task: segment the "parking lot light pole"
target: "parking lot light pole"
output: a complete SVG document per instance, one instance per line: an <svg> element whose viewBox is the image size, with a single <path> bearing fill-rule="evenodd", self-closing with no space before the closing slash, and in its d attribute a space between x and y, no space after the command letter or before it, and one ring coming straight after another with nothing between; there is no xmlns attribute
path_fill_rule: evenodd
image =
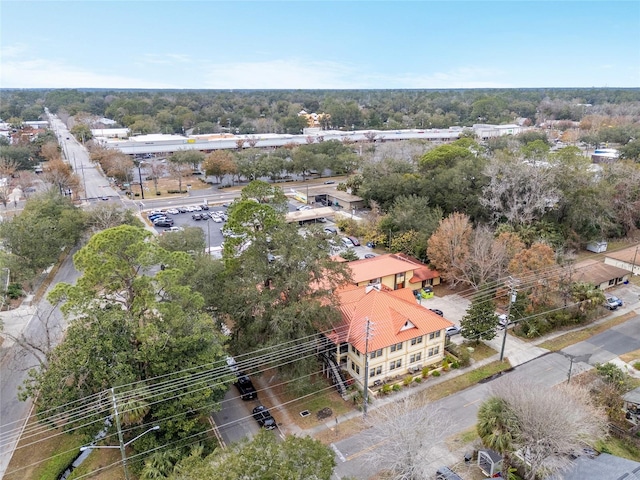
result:
<svg viewBox="0 0 640 480"><path fill-rule="evenodd" d="M139 161L137 166L139 174L139 178L141 190L141 199L144 200L144 190L141 173L141 165L146 162L140 161Z"/></svg>

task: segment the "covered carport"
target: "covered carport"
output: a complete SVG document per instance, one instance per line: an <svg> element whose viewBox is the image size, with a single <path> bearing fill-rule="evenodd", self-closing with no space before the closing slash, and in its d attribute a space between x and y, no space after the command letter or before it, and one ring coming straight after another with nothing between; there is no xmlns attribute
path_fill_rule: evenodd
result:
<svg viewBox="0 0 640 480"><path fill-rule="evenodd" d="M322 207L320 208L310 209L306 210L290 212L286 215L286 219L287 223L300 222L307 222L319 219L320 218L332 218L335 214L334 208L328 207Z"/></svg>

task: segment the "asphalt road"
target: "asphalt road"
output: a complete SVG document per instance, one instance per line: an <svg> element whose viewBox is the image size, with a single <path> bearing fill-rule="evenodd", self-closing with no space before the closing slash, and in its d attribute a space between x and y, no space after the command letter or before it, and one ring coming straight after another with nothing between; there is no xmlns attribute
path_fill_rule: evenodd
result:
<svg viewBox="0 0 640 480"><path fill-rule="evenodd" d="M108 181L90 160L88 151L69 131L64 123L57 117L47 111L51 127L57 136L65 158L77 174L79 175L82 182L82 188L86 193L84 198L88 200L98 200L104 198L119 200L119 195L110 185Z"/></svg>
<svg viewBox="0 0 640 480"><path fill-rule="evenodd" d="M2 347L3 353L0 363L0 479L7 467L23 426L31 409L31 401L22 402L17 399L18 388L27 377L28 370L36 366L38 362L31 350L23 348L19 343L13 343L9 346L4 343ZM9 311L3 317L5 324L5 331L19 335L21 331L25 341L37 347L48 348L58 344L67 325L58 309L53 309L47 301L43 299L32 306L37 313L27 316L15 315L15 311ZM73 264L72 255L68 255L57 272L51 285L61 282L75 283L79 275Z"/></svg>
<svg viewBox="0 0 640 480"><path fill-rule="evenodd" d="M504 374L501 378L532 381L544 388L549 388L560 383L567 381L571 360L562 353L573 356L591 354L588 363L574 362L572 366L572 376L584 371L599 363L608 362L623 354L640 348L640 314L628 321L586 341L577 343L558 353L549 353L517 367L512 371ZM366 433L360 433L351 437L334 443L332 447L336 453L337 465L334 473L337 478L349 476L360 479L366 479L377 473L370 460L379 448L384 448L384 443L372 446ZM471 428L476 422L477 411L481 402L490 395L492 382L501 381L498 379L479 384L433 403L433 408L441 408L446 416L452 420L449 431L451 436ZM430 453L430 464L434 473L438 467L459 462L463 458L458 458L444 445L437 445Z"/></svg>

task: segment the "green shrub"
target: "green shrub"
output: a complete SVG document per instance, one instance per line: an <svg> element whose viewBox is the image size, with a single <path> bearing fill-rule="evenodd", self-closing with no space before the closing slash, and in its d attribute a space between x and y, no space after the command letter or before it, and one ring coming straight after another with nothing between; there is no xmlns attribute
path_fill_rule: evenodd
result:
<svg viewBox="0 0 640 480"><path fill-rule="evenodd" d="M422 378L426 378L425 379L429 376L430 368L429 366L426 366L422 368Z"/></svg>
<svg viewBox="0 0 640 480"><path fill-rule="evenodd" d="M383 395L387 395L392 391L392 387L390 385L386 384L385 385L384 384L380 390L380 391Z"/></svg>
<svg viewBox="0 0 640 480"><path fill-rule="evenodd" d="M401 388L399 384L395 384L392 386L392 390L395 392L401 391L400 390Z"/></svg>
<svg viewBox="0 0 640 480"><path fill-rule="evenodd" d="M444 371L446 371L448 370L450 366L450 362L448 357L445 357L442 362L442 367Z"/></svg>
<svg viewBox="0 0 640 480"><path fill-rule="evenodd" d="M187 193L187 190L168 190L167 193L170 194L176 194Z"/></svg>
<svg viewBox="0 0 640 480"><path fill-rule="evenodd" d="M434 370L431 374L431 376L437 377L441 376L441 375L440 371L436 370Z"/></svg>
<svg viewBox="0 0 640 480"><path fill-rule="evenodd" d="M16 299L20 298L23 294L23 292L21 284L17 283L13 283L8 286L7 291L7 296L11 299Z"/></svg>
<svg viewBox="0 0 640 480"><path fill-rule="evenodd" d="M403 379L403 385L406 386L410 385L413 381L413 378L410 374Z"/></svg>
<svg viewBox="0 0 640 480"><path fill-rule="evenodd" d="M413 381L416 383L418 383L418 384L422 382L422 377L415 377Z"/></svg>
<svg viewBox="0 0 640 480"><path fill-rule="evenodd" d="M640 370L640 361L637 361L633 363L633 367L637 370Z"/></svg>
<svg viewBox="0 0 640 480"><path fill-rule="evenodd" d="M159 196L161 195L161 192L160 191L156 191L156 195Z"/></svg>

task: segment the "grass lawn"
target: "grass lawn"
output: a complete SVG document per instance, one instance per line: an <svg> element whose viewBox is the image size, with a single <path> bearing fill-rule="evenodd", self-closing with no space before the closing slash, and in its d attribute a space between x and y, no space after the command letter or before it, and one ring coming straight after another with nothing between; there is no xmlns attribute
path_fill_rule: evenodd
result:
<svg viewBox="0 0 640 480"><path fill-rule="evenodd" d="M604 452L634 461L640 461L640 448L630 441L611 436L604 440L599 440L595 446L598 451Z"/></svg>
<svg viewBox="0 0 640 480"><path fill-rule="evenodd" d="M621 324L636 316L637 312L629 312L625 314L595 325L576 331L569 332L553 339L544 342L538 345L541 347L553 351L558 351L576 343L586 340L613 327Z"/></svg>
<svg viewBox="0 0 640 480"><path fill-rule="evenodd" d="M457 377L453 378L432 386L424 391L424 394L429 401L435 401L465 389L476 384L480 381L490 377L498 373L509 369L512 366L507 362L494 361L482 367L470 371Z"/></svg>
<svg viewBox="0 0 640 480"><path fill-rule="evenodd" d="M79 435L72 435L63 433L59 430L45 429L38 425L35 416L31 418L24 432L43 431L35 435L24 435L13 455L3 479L8 480L22 480L26 479L47 480L57 480L67 467L79 454L79 447L84 444L84 437Z"/></svg>

